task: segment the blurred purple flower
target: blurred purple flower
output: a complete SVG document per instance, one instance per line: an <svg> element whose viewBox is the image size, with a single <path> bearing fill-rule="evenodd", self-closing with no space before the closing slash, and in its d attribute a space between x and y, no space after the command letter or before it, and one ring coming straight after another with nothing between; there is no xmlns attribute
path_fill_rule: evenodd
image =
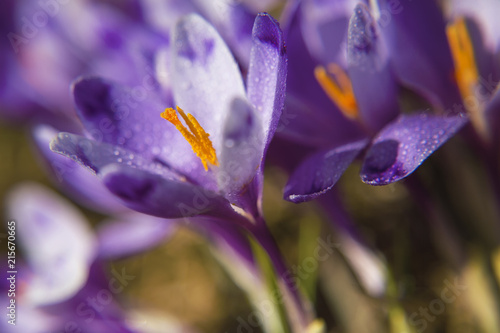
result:
<svg viewBox="0 0 500 333"><path fill-rule="evenodd" d="M40 185L28 183L17 186L8 196L7 203L9 216L15 217L17 242L22 251L17 254L23 256L17 260L16 302L18 318L16 322L15 331L20 329L24 332L50 332L79 329L83 332L137 332L128 327L123 310L118 305L113 295L121 293L132 278L123 271L113 269L108 279L103 269L103 260L118 258L149 249L162 241L172 233L172 226L157 219L141 217L140 221L129 222L112 234L101 231L97 239L93 233L84 216L67 201ZM135 245L131 248L126 234L134 231ZM2 332L10 332L13 326L3 321L0 325L4 325ZM29 314L31 320L25 320Z"/></svg>
<svg viewBox="0 0 500 333"><path fill-rule="evenodd" d="M164 42L165 38L139 22L137 17L125 15L128 6L124 3L120 11L105 2L95 2L79 0L69 2L47 1L34 2L22 0L13 2L9 0L6 14L10 18L2 29L6 36L2 50L5 54L0 61L0 66L7 67L5 102L1 99L2 106L2 114L8 118L18 119L30 123L46 123L70 130L75 130L74 109L68 92L71 82L80 75L98 74L125 83L137 82L152 71L151 56L156 47Z"/></svg>
<svg viewBox="0 0 500 333"><path fill-rule="evenodd" d="M385 185L408 176L431 154L458 131L468 120L463 111L450 110L453 102L460 102L457 85L449 76L453 69L453 61L447 43L444 21L440 10L434 1L404 2L400 7L389 1L370 2L371 7L362 2L354 6L352 1L325 1L320 4L310 1L304 1L291 11L286 33L290 62L286 113L291 112L297 117L284 127L283 136L316 150L296 168L285 188L285 199L295 202L311 200L331 189L346 169L360 153L365 152L361 172L362 181L374 185ZM436 105L436 112L413 111L409 114L400 112L399 99L399 85L406 85ZM425 22L426 35L422 33L420 22ZM320 10L325 6L336 11ZM342 52L344 40L346 45Z"/></svg>
<svg viewBox="0 0 500 333"><path fill-rule="evenodd" d="M459 0L449 2L447 9L448 26L447 30L456 68L455 75L458 82L465 108L470 115L472 125L484 143L489 146L493 144L494 155L496 155L495 147L499 145L498 128L499 130L500 96L497 89L500 81L500 64L498 57L500 50L500 34L498 30L498 21L493 13L498 12L500 6L499 2L486 0L479 1L474 4Z"/></svg>

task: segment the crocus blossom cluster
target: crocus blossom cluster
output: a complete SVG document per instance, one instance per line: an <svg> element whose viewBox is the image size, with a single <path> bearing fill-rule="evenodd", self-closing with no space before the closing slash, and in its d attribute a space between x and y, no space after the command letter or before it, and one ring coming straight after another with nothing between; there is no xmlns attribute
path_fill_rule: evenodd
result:
<svg viewBox="0 0 500 333"><path fill-rule="evenodd" d="M296 51L290 51L289 94L289 112L294 113L296 126L285 127L285 135L291 139L308 136L306 144L314 146L316 151L297 167L285 189L285 198L295 202L310 200L331 189L348 166L363 152L364 156L361 172L361 180L372 185L385 185L408 176L430 155L468 122L468 115L459 96L460 77L453 81L454 63L446 36L446 27L440 8L432 1L394 3L382 1L368 3L347 1L327 1L318 5L305 0L290 14L288 30L288 45ZM402 85L427 99L433 110L410 107L410 111L402 111L399 100ZM301 82L303 76L316 85L314 95L300 92ZM337 34L328 33L333 26L338 26ZM304 66L294 66L294 61L307 64ZM297 109L296 100L300 101L304 107ZM430 21L423 27L417 22ZM321 125L317 126L317 117L321 117ZM309 112L314 112L317 116L311 117Z"/></svg>
<svg viewBox="0 0 500 333"><path fill-rule="evenodd" d="M276 315L260 318L260 325L266 332L326 332L326 324L317 318L310 301L294 282L264 218L263 203L265 161L276 162L288 172L283 199L296 203L316 199L336 233L343 255L364 292L374 298L387 296L396 299L386 262L363 237L340 200L335 185L353 162L360 161L360 181L370 185L388 185L408 177L432 154L461 130L483 160L499 199L500 98L498 93L500 34L494 14L500 11L500 2L485 0L474 3L463 0L323 0L257 1L207 0L49 1L7 0L0 16L0 30L7 38L0 41L0 117L27 125L40 158L61 190L85 207L112 216L92 231L84 217L71 205L40 185L29 184L12 191L7 202L9 214L19 222L18 234L23 253L19 309L34 319L19 326L27 332L78 330L82 332L150 332L167 327L173 332L192 332L190 328L176 322L157 327L140 328L131 319L137 309L122 307L114 297L104 308L90 298L97 293L118 294L127 284L127 274L114 269L106 275L106 262L144 252L167 240L181 224L205 236L231 277L247 293L249 301L256 308L267 303ZM261 8L272 9L274 17ZM255 256L263 250L265 259Z"/></svg>

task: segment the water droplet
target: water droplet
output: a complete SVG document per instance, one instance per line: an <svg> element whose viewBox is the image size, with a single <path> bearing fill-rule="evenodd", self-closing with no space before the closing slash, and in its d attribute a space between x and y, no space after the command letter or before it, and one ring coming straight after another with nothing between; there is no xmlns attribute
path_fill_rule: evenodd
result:
<svg viewBox="0 0 500 333"><path fill-rule="evenodd" d="M120 154L120 153L116 148L114 151L114 155L117 156L121 155Z"/></svg>
<svg viewBox="0 0 500 333"><path fill-rule="evenodd" d="M122 158L118 158L117 161L118 163L122 163L123 161L123 159Z"/></svg>

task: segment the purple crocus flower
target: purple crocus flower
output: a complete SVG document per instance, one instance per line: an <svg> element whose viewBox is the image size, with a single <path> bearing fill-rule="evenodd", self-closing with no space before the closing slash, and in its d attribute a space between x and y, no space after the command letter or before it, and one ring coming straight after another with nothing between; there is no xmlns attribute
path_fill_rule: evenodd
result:
<svg viewBox="0 0 500 333"><path fill-rule="evenodd" d="M159 51L157 67L167 68L168 80L175 103L162 93L150 94L145 99L131 99L132 93L130 87L98 77L83 77L73 84L72 91L79 117L87 133L97 133L94 139L69 133L60 133L51 143L51 149L77 162L96 175L107 189L126 206L139 212L168 219L190 217L191 221L203 223L206 219L220 225L236 224L251 232L269 253L279 275L287 272L269 235L261 214L262 170L265 153L276 129L283 106L287 63L282 34L276 21L267 14L258 14L252 32L252 47L246 83L246 89L238 65L222 38L208 22L196 14L190 14L178 21L171 35L170 48ZM284 287L284 301L291 306L289 318L299 327L304 327L308 320L303 313L298 296L292 286Z"/></svg>
<svg viewBox="0 0 500 333"><path fill-rule="evenodd" d="M435 65L427 67L428 62L423 61L433 57L426 52L436 41L446 40L444 20L439 9L433 1L405 3L403 8L391 8L389 2L380 1L380 5L370 1L371 7L363 3L356 4L347 29L346 61L345 68L337 55L326 59L335 63L329 64L313 59L310 55L295 54L290 49L290 78L289 87L300 86L300 77L306 77L312 82L313 73L295 72L294 61L308 62L308 68L313 70L317 80L333 103L327 101L323 96L320 103L308 103L311 98L300 94L298 88L291 92L293 99L288 99L292 104L296 97L313 107L307 112L299 111L293 122L300 123L301 128L314 128L318 121L317 129L309 143L316 151L302 162L293 173L285 189L285 199L297 202L310 200L324 193L333 187L344 171L359 154L364 151L364 159L360 175L364 182L374 185L388 184L408 176L431 154L459 130L468 120L461 112L427 111L415 111L411 113L401 113L398 101L399 85L405 85L418 91L415 87L437 76L443 81L442 70L434 72ZM292 16L288 29L288 45L302 45L309 37L298 32L296 25L300 26L303 16L299 5ZM451 101L459 101L457 86L450 80L452 87L436 97L442 105L441 110ZM437 59L452 70L454 64L446 43L439 50ZM416 30L420 17L431 20L426 28L439 29L433 35L427 34L427 40ZM324 24L316 30L322 32L319 39L324 44L328 35L322 29L342 24L344 16L340 15L329 24ZM407 69L409 59L422 60L425 70L418 71ZM299 137L295 126L285 126L285 131L291 131L290 137ZM383 21L381 13L388 13L392 15L389 23ZM342 120L338 122L339 114L338 110L352 121ZM351 6L350 1L337 2L336 6ZM417 54L412 59L409 50ZM301 48L291 46L297 53Z"/></svg>
<svg viewBox="0 0 500 333"><path fill-rule="evenodd" d="M177 105L195 118L202 128L210 135L210 139L200 139L200 144L212 144L215 150L217 163L209 159L210 170L206 170L203 161L194 154L203 152L182 136L173 125L161 120L160 114L168 105L158 96L129 105L129 109L119 114L115 112L116 103L125 99L130 92L126 86L100 78L82 78L73 84L73 94L80 118L88 132L100 129L106 120L109 133L104 133L101 142L63 132L51 144L53 150L74 159L100 176L105 186L131 208L148 214L167 218L184 217L202 214L238 216L230 205L235 205L253 215L257 213L257 198L260 194L252 188L261 186L260 168L266 148L274 132L281 110L283 96L286 60L282 38L277 23L269 16L264 14L257 17L253 32L254 43L246 90L234 59L221 38L211 26L197 15L187 16L178 23L172 37L171 64L170 73L174 97Z"/></svg>

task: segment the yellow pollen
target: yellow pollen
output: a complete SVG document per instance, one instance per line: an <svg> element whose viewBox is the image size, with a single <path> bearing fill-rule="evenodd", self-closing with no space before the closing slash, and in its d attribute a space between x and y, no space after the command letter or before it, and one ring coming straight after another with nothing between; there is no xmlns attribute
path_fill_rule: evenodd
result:
<svg viewBox="0 0 500 333"><path fill-rule="evenodd" d="M315 78L328 96L339 108L345 116L351 119L357 119L359 115L358 109L351 82L348 76L340 66L334 63L328 65L327 70L322 66L317 66L314 71Z"/></svg>
<svg viewBox="0 0 500 333"><path fill-rule="evenodd" d="M182 109L177 106L175 111L173 108L167 108L161 115L161 117L172 123L188 142L196 154L201 160L206 171L208 171L208 163L218 167L219 164L217 159L216 152L208 135L193 115L189 114L186 115ZM177 112L180 114L186 124L188 127L187 129L177 116Z"/></svg>
<svg viewBox="0 0 500 333"><path fill-rule="evenodd" d="M467 29L466 23L463 18L459 18L455 22L448 24L446 31L455 67L455 78L466 108L471 117L471 121L479 132L483 134L486 133L486 123L481 111L482 107L481 102L476 98L475 91L478 83L479 77L475 59L473 45Z"/></svg>

